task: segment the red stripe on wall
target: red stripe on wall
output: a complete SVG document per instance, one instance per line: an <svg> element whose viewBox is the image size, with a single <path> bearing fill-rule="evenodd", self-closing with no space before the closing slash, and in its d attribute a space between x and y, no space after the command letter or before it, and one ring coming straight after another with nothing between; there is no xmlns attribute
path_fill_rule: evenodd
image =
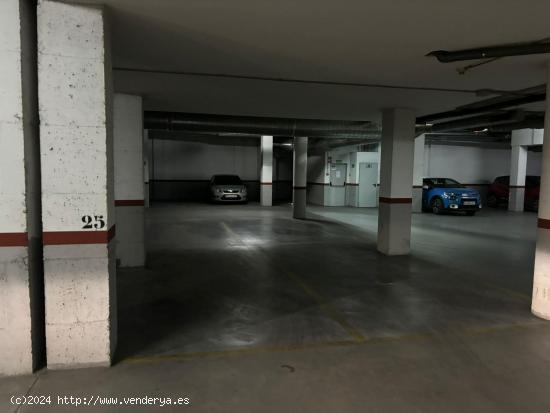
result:
<svg viewBox="0 0 550 413"><path fill-rule="evenodd" d="M270 186L274 184L271 182L261 182L261 185L266 185Z"/></svg>
<svg viewBox="0 0 550 413"><path fill-rule="evenodd" d="M27 233L23 232L24 233L0 233L0 247L26 247L28 244L28 237Z"/></svg>
<svg viewBox="0 0 550 413"><path fill-rule="evenodd" d="M144 200L115 200L115 206L144 206L145 204Z"/></svg>
<svg viewBox="0 0 550 413"><path fill-rule="evenodd" d="M550 229L550 220L548 219L546 219L538 218L538 220L537 224L538 228L546 229Z"/></svg>
<svg viewBox="0 0 550 413"><path fill-rule="evenodd" d="M312 182L308 182L307 185L314 185L329 186L329 184L327 183L322 183Z"/></svg>
<svg viewBox="0 0 550 413"><path fill-rule="evenodd" d="M526 186L522 186L510 185L509 188L513 189L517 189L526 188Z"/></svg>
<svg viewBox="0 0 550 413"><path fill-rule="evenodd" d="M69 245L92 244L106 244L114 238L116 234L115 224L107 231L61 231L43 232L43 245Z"/></svg>
<svg viewBox="0 0 550 413"><path fill-rule="evenodd" d="M380 203L397 204L407 204L412 203L412 198L396 198L384 197L380 197L379 200Z"/></svg>
<svg viewBox="0 0 550 413"><path fill-rule="evenodd" d="M346 186L359 186L359 184L357 183L345 183Z"/></svg>

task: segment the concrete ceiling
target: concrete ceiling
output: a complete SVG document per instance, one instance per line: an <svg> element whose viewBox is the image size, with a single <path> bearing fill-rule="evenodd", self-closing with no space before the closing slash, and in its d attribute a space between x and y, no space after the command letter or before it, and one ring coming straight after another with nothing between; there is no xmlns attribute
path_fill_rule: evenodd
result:
<svg viewBox="0 0 550 413"><path fill-rule="evenodd" d="M480 89L515 90L546 82L545 65L550 59L550 54L504 58L459 75L455 69L473 62L442 64L424 54L437 49L452 50L541 40L550 37L550 2L543 0L520 2L516 0L464 0L460 1L422 0L342 0L338 1L318 0L91 0L107 5L111 12L113 37L113 67L118 68L149 69L178 72L192 72L359 83L390 86L399 88L320 85L182 75L115 71L115 87L117 91L143 94L146 109L212 113L339 119L378 120L380 108L394 106L414 107L419 115L448 109L480 99L473 91ZM423 88L462 90L454 91L420 90Z"/></svg>

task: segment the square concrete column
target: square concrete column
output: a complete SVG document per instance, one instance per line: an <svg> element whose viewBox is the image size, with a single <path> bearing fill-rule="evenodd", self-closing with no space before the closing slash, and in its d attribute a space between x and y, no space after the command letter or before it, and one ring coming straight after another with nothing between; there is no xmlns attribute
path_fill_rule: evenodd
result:
<svg viewBox="0 0 550 413"><path fill-rule="evenodd" d="M511 211L524 211L525 184L527 163L527 146L513 145L511 152L511 162L509 190L509 198L508 209ZM511 133L514 134L515 130Z"/></svg>
<svg viewBox="0 0 550 413"><path fill-rule="evenodd" d="M261 186L261 192L260 197L262 206L272 206L273 170L273 136L261 136L261 176L260 180Z"/></svg>
<svg viewBox="0 0 550 413"><path fill-rule="evenodd" d="M143 147L143 121L142 100L140 96L136 96L124 94L114 94L114 162L115 184L116 226L117 231L116 242L116 254L120 267L133 267L145 265L144 222L144 170Z"/></svg>
<svg viewBox="0 0 550 413"><path fill-rule="evenodd" d="M308 137L295 137L294 140L293 159L294 163L293 180L293 217L299 219L306 219L306 203L307 181L307 153Z"/></svg>
<svg viewBox="0 0 550 413"><path fill-rule="evenodd" d="M35 9L31 2L22 0L2 0L0 4L0 375L30 374L44 359L44 333L41 226L40 207L40 174L37 105L36 60L36 32Z"/></svg>
<svg viewBox="0 0 550 413"><path fill-rule="evenodd" d="M534 272L532 304L532 312L539 317L550 320L550 99L546 99L546 114L545 118L541 178L538 217L537 240L536 246ZM550 94L550 65L547 66L547 94Z"/></svg>
<svg viewBox="0 0 550 413"><path fill-rule="evenodd" d="M415 116L413 111L409 109L388 109L383 111L381 151L381 170L378 227L378 251L388 255L404 255L410 253L412 194L414 154Z"/></svg>
<svg viewBox="0 0 550 413"><path fill-rule="evenodd" d="M100 8L42 0L38 4L38 62L42 187L47 359L49 368L66 368L95 365L109 365L116 345L116 284L114 244L115 222L113 165L111 69L104 22L104 11Z"/></svg>
<svg viewBox="0 0 550 413"><path fill-rule="evenodd" d="M414 155L413 178L412 212L422 212L422 190L424 174L424 164L425 142L425 134L421 134L414 139Z"/></svg>

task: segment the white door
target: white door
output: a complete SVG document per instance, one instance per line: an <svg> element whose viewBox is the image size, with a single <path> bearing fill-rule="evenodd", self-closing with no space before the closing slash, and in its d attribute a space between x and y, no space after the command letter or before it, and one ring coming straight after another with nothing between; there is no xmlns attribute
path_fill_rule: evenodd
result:
<svg viewBox="0 0 550 413"><path fill-rule="evenodd" d="M359 188L358 207L376 207L378 204L378 163L359 163Z"/></svg>
<svg viewBox="0 0 550 413"><path fill-rule="evenodd" d="M328 192L327 206L345 206L346 194L346 186L347 168L347 164L343 163L332 163L330 170L330 184Z"/></svg>

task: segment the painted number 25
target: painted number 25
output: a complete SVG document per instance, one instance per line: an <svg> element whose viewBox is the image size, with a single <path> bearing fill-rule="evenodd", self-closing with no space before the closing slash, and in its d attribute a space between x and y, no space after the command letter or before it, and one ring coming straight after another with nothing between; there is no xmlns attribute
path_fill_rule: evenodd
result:
<svg viewBox="0 0 550 413"><path fill-rule="evenodd" d="M100 229L104 228L106 224L104 220L102 215L96 215L92 216L88 215L84 215L83 217L82 215L82 221L84 224L83 229Z"/></svg>

